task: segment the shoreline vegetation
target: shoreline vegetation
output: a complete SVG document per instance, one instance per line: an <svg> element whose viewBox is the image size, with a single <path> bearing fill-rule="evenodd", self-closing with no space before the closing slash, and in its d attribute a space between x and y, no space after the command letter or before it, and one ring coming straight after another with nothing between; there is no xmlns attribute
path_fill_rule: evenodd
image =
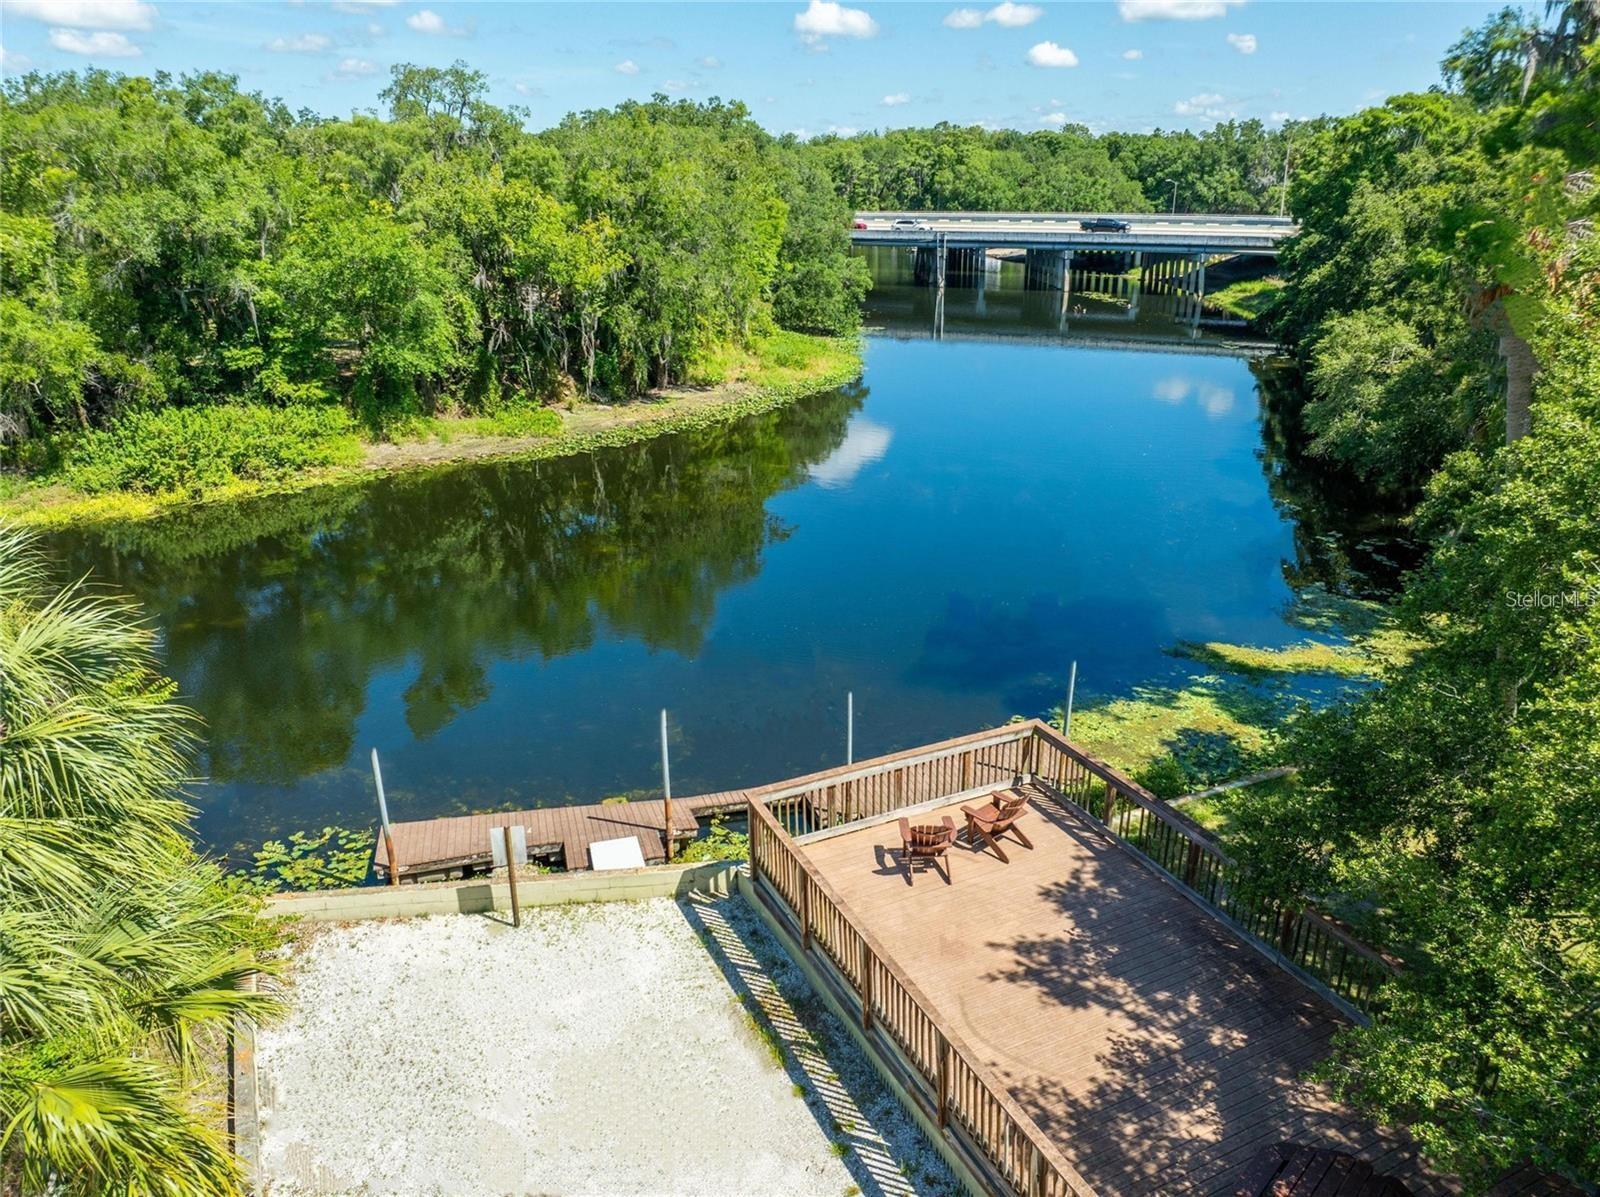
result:
<svg viewBox="0 0 1600 1197"><path fill-rule="evenodd" d="M496 416L431 416L400 426L388 440L366 440L350 429L341 433L331 461L309 465L275 478L235 478L197 489L131 490L86 493L55 477L34 481L18 480L9 494L0 475L0 520L38 531L147 520L186 509L327 487L363 483L380 476L496 460L531 460L570 456L744 418L847 383L862 372L860 338L778 331L726 356L720 365L723 381L670 385L621 402L573 399L563 406L515 405Z"/></svg>

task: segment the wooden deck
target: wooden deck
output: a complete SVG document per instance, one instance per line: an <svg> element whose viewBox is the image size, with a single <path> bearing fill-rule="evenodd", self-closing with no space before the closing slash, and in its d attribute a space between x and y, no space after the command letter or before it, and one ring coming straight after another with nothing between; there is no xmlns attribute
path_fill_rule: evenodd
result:
<svg viewBox="0 0 1600 1197"><path fill-rule="evenodd" d="M530 855L549 857L559 853L567 870L589 869L589 847L594 842L634 835L639 841L646 864L665 861L663 804L658 800L643 801L532 809L393 823L393 835L402 880L454 870L486 867L490 863L489 830L509 826L524 826ZM700 818L727 812L743 813L747 804L744 791L733 791L672 800L673 841L691 840L698 833ZM379 877L387 879L387 862L380 834L374 848L374 869Z"/></svg>
<svg viewBox="0 0 1600 1197"><path fill-rule="evenodd" d="M1284 1142L1349 1153L1402 1182L1418 1197L1455 1192L1455 1184L1424 1169L1407 1137L1374 1127L1300 1077L1328 1051L1342 1016L1074 809L1033 784L1034 809L1021 823L1034 849L1006 841L1009 865L960 843L949 855L954 884L927 870L909 886L899 860L898 826L892 819L800 841L799 851L873 933L880 945L1099 1194L1230 1194L1240 1189L1263 1150ZM945 813L964 823L957 804L913 816L935 824Z"/></svg>

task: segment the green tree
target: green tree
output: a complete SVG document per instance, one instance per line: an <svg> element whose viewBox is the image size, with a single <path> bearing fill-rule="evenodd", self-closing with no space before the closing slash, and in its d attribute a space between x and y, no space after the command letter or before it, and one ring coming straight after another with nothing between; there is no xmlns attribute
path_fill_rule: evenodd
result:
<svg viewBox="0 0 1600 1197"><path fill-rule="evenodd" d="M75 584L57 592L48 584L44 561L30 539L0 528L0 1008L0 1175L8 1192L43 1194L235 1193L241 1185L237 1163L197 1090L205 1048L236 1016L261 1017L275 1003L239 985L261 966L252 947L263 939L250 904L228 888L214 867L196 859L186 836L187 808L177 796L194 731L193 715L170 702L172 686L153 672L153 635L130 606Z"/></svg>

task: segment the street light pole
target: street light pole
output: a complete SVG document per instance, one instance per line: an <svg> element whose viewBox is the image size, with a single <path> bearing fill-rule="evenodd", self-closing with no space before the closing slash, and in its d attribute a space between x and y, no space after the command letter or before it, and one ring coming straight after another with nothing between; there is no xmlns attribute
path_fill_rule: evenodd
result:
<svg viewBox="0 0 1600 1197"><path fill-rule="evenodd" d="M1176 208L1176 201L1178 190L1178 182L1174 179L1167 179L1163 181L1172 185L1171 214L1175 214Z"/></svg>
<svg viewBox="0 0 1600 1197"><path fill-rule="evenodd" d="M1285 156L1280 193L1280 206L1279 217L1286 216L1286 207L1290 160L1291 143L1286 136L1285 143Z"/></svg>

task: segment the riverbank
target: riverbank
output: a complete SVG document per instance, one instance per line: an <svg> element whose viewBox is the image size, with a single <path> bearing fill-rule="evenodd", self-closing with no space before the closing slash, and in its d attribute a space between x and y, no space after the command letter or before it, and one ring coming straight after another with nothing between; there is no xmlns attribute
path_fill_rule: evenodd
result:
<svg viewBox="0 0 1600 1197"><path fill-rule="evenodd" d="M140 493L128 491L86 494L62 483L18 482L8 491L0 477L0 521L41 530L143 520L184 509L362 481L381 474L441 467L476 461L562 457L726 422L781 406L804 396L843 385L860 375L862 361L860 340L782 332L756 342L747 351L719 362L720 384L669 386L625 402L573 401L569 406L544 408L560 421L551 434L521 434L492 431L495 422L473 417L436 417L420 421L392 440L359 443L339 464L312 468L273 480L236 480L196 495L183 492Z"/></svg>

